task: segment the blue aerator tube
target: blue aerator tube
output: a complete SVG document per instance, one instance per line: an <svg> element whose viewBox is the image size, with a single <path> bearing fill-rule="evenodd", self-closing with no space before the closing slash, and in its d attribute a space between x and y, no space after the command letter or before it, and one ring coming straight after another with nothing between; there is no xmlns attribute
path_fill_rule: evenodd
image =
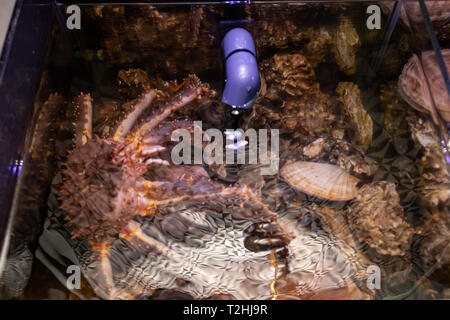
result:
<svg viewBox="0 0 450 320"><path fill-rule="evenodd" d="M223 56L225 60L226 82L222 98L223 102L235 108L247 109L251 108L255 100L260 87L260 79L257 65L255 44L251 35L248 31L242 28L234 28L227 32L222 42Z"/></svg>

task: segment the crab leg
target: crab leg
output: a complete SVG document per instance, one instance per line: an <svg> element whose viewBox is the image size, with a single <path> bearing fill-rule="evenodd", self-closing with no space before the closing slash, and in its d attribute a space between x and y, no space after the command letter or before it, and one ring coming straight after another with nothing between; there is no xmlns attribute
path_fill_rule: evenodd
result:
<svg viewBox="0 0 450 320"><path fill-rule="evenodd" d="M74 101L75 106L75 110L77 114L77 119L74 123L75 133L75 137L74 141L77 146L84 145L88 140L92 138L92 99L90 94L85 94L81 93Z"/></svg>
<svg viewBox="0 0 450 320"><path fill-rule="evenodd" d="M181 93L172 99L158 110L156 115L153 116L150 121L147 122L139 128L135 135L138 141L139 140L152 130L157 127L160 123L169 117L175 111L180 109L196 99L201 95L202 89L200 88L187 88Z"/></svg>
<svg viewBox="0 0 450 320"><path fill-rule="evenodd" d="M158 204L154 201L164 201L169 198L179 196L184 191L180 190L181 191L177 190L177 181L173 182L169 181L149 181L145 179L141 178L136 182L136 189L139 193L139 197L143 199L159 199L149 202L153 205ZM140 208L144 208L147 204L147 200L143 200L139 202L140 204Z"/></svg>
<svg viewBox="0 0 450 320"><path fill-rule="evenodd" d="M43 149L47 147L48 149L48 144L54 134L55 127L57 126L58 121L61 117L62 112L61 111L65 109L65 100L61 95L57 94L50 94L49 98L44 104L41 109L36 124L36 128L32 139L32 143L29 149L29 153L32 159L41 159L46 152L43 152ZM42 162L43 160L39 160Z"/></svg>
<svg viewBox="0 0 450 320"><path fill-rule="evenodd" d="M136 100L132 101L130 107L132 110L126 117L119 125L113 137L113 140L118 141L123 141L130 131L133 126L136 122L139 117L151 104L153 100L156 96L156 90L149 90Z"/></svg>
<svg viewBox="0 0 450 320"><path fill-rule="evenodd" d="M185 129L193 133L194 124L190 121L181 121L177 120L166 124L143 136L141 140L135 140L135 145L133 146L137 150L133 152L133 156L139 157L148 165L162 165L166 166L170 164L167 161L155 158L147 158L166 150L166 148L162 146L165 142L170 141L172 132L178 129Z"/></svg>
<svg viewBox="0 0 450 320"><path fill-rule="evenodd" d="M184 120L177 120L168 123L153 131L144 135L142 138L142 143L149 145L161 145L165 142L170 141L172 132L179 129L184 129L188 130L192 132L193 130L194 124L192 121Z"/></svg>
<svg viewBox="0 0 450 320"><path fill-rule="evenodd" d="M139 196L137 212L138 215L145 216L155 214L159 206L174 206L177 204L189 201L192 204L194 200L201 204L212 206L217 205L226 207L234 203L240 202L243 210L245 202L254 204L246 210L250 218L255 217L259 214L259 218L265 217L276 221L276 215L265 204L260 201L246 188L227 188L222 191L208 194L192 195L187 195L164 200L158 200L150 199L144 196ZM144 191L146 186L152 187L152 185L144 185L141 187Z"/></svg>
<svg viewBox="0 0 450 320"><path fill-rule="evenodd" d="M101 244L94 247L96 253L99 255L98 266L95 268L97 272L95 279L100 285L106 287L105 293L108 297L108 299L115 299L118 290L114 284L112 268L109 258L109 252L111 244L106 242Z"/></svg>
<svg viewBox="0 0 450 320"><path fill-rule="evenodd" d="M185 259L180 255L167 246L163 243L145 234L137 222L133 221L130 221L119 236L126 239L138 247L144 246L147 250L156 252L160 255L166 257L174 263L179 264L186 268L191 268L189 269L195 270L195 266L189 261ZM196 276L200 276L203 279L210 279L206 281L213 281L211 274L203 270L199 269L199 274Z"/></svg>
<svg viewBox="0 0 450 320"><path fill-rule="evenodd" d="M177 255L174 255L170 249L162 243L158 241L153 238L148 236L143 232L138 223L134 221L130 221L126 226L120 235L120 237L124 238L132 242L136 243L136 239L137 240L142 243L144 243L147 249L154 250L158 252L161 255L174 258L175 261L179 262L183 262L185 260Z"/></svg>
<svg viewBox="0 0 450 320"><path fill-rule="evenodd" d="M207 203L209 201L214 200L221 196L231 195L233 192L226 189L224 192L208 194L204 194L192 196L182 196L173 198L166 200L158 200L150 199L145 196L139 196L139 198L137 210L137 214L143 216L154 215L158 206L172 206L176 204L188 201L196 200Z"/></svg>
<svg viewBox="0 0 450 320"><path fill-rule="evenodd" d="M165 182L155 181L149 181L142 178L141 178L137 180L136 184L136 188L138 192L142 192L145 193L154 188L157 188L165 184Z"/></svg>

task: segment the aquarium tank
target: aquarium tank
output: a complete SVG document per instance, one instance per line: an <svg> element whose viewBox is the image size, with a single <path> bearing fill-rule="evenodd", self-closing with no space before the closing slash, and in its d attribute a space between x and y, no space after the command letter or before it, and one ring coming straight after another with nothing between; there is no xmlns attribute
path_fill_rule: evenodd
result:
<svg viewBox="0 0 450 320"><path fill-rule="evenodd" d="M2 299L176 299L304 300L329 299L375 300L392 299L450 299L450 177L449 173L450 87L450 1L403 0L367 1L138 1L17 0L0 63L0 295Z"/></svg>

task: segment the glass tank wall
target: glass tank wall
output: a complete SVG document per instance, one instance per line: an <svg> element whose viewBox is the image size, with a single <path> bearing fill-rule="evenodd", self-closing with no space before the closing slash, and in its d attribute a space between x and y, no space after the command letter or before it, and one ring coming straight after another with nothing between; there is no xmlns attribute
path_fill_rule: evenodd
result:
<svg viewBox="0 0 450 320"><path fill-rule="evenodd" d="M0 292L4 298L37 299L219 299L449 299L449 162L448 123L450 119L449 28L450 1L425 1L425 13L419 1L362 1L340 2L246 1L239 3L91 4L79 2L56 3L50 41L28 129L12 210L9 247L0 282Z"/></svg>

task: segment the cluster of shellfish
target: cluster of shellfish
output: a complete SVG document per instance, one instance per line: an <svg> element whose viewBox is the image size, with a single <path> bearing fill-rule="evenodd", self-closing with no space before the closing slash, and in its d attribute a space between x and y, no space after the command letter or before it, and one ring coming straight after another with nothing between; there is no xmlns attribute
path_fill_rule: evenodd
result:
<svg viewBox="0 0 450 320"><path fill-rule="evenodd" d="M104 27L105 18L113 22L110 32L104 33L95 54L84 52L88 58L127 64L149 58L157 79L139 69L121 70L118 75L118 91L124 99L119 102L80 94L69 107L59 95L52 95L42 109L49 117L61 107L76 111L74 127L67 130L71 137L53 147L61 150L47 205L48 215L39 242L38 259L51 270L66 267L67 260L81 267L85 285L93 290L92 296L106 299L181 298L284 299L366 299L383 297L389 279L410 277L413 273L448 284L450 263L448 254L450 181L447 160L442 150L441 134L435 126L450 120L450 101L433 51L425 51L406 62L397 82L383 84L380 100L385 111L381 129L399 156L393 160L372 146L382 144L376 133L380 126L364 96L363 88L353 75L357 72L357 50L361 45L361 37L342 4L338 8L320 7L336 16L336 25L316 27L296 17L310 15L311 5L262 6L249 9L255 17L254 34L258 50L263 53L260 68L262 87L251 114L242 120L243 128L276 128L281 130L279 174L262 176L258 166L246 165L239 167L236 182L230 186L215 178L202 166L175 165L170 158L172 132L179 129L193 130L193 120L202 119L208 126L224 128L223 106L212 88L192 75L180 82L161 80L160 74L173 76L190 72L202 73L218 67L217 53L220 48L215 24L219 11L202 6L193 6L189 11L177 9L172 13L152 7L112 10L107 6L86 9L87 19ZM11 296L18 295L26 283L15 270L22 270L28 278L31 268L30 249L12 247L6 274L0 280ZM316 73L326 57L344 77L326 88ZM368 268L376 264L382 268L383 292L367 290ZM445 13L434 4L429 8L434 24L442 22ZM450 70L450 49L444 49L442 55ZM35 145L46 146L51 138L37 138ZM421 220L412 219L418 206ZM87 297L85 292L73 290L80 297ZM37 131L46 130L38 120ZM136 14L144 16L139 19L127 19ZM420 265L422 272L414 271L414 265ZM54 172L45 172L48 180ZM142 46L152 48L143 53Z"/></svg>
<svg viewBox="0 0 450 320"><path fill-rule="evenodd" d="M278 127L289 136L288 141L282 141L280 160L282 165L279 177L274 181L268 178L264 179L267 187L265 201L279 214L295 211L303 217L305 210L311 211L324 222L329 233L344 241L373 262L384 267L383 278L401 270L404 277L426 277L434 273L441 283L447 283L448 258L443 244L448 241L448 214L449 196L448 169L449 157L445 147L448 140L447 132L440 130L449 121L450 99L435 53L431 50L422 52L419 56L415 54L406 62L396 85L389 84L382 85L381 96L382 105L385 109L383 128L391 140L384 149L380 147L372 148L373 121L361 98L360 90L354 83L340 82L337 86L337 105L326 93L320 101L327 107L317 106L313 94L322 94L312 66L306 57L299 54L277 54L262 64L263 91L246 126ZM392 143L399 155L399 159L389 159L384 156ZM449 49L443 49L442 54L446 68L450 69ZM433 224L442 218L442 224L437 232L431 231ZM441 4L432 5L432 14L440 16L436 8ZM430 245L435 249L434 254L426 253ZM311 107L315 110L307 110L305 106Z"/></svg>

